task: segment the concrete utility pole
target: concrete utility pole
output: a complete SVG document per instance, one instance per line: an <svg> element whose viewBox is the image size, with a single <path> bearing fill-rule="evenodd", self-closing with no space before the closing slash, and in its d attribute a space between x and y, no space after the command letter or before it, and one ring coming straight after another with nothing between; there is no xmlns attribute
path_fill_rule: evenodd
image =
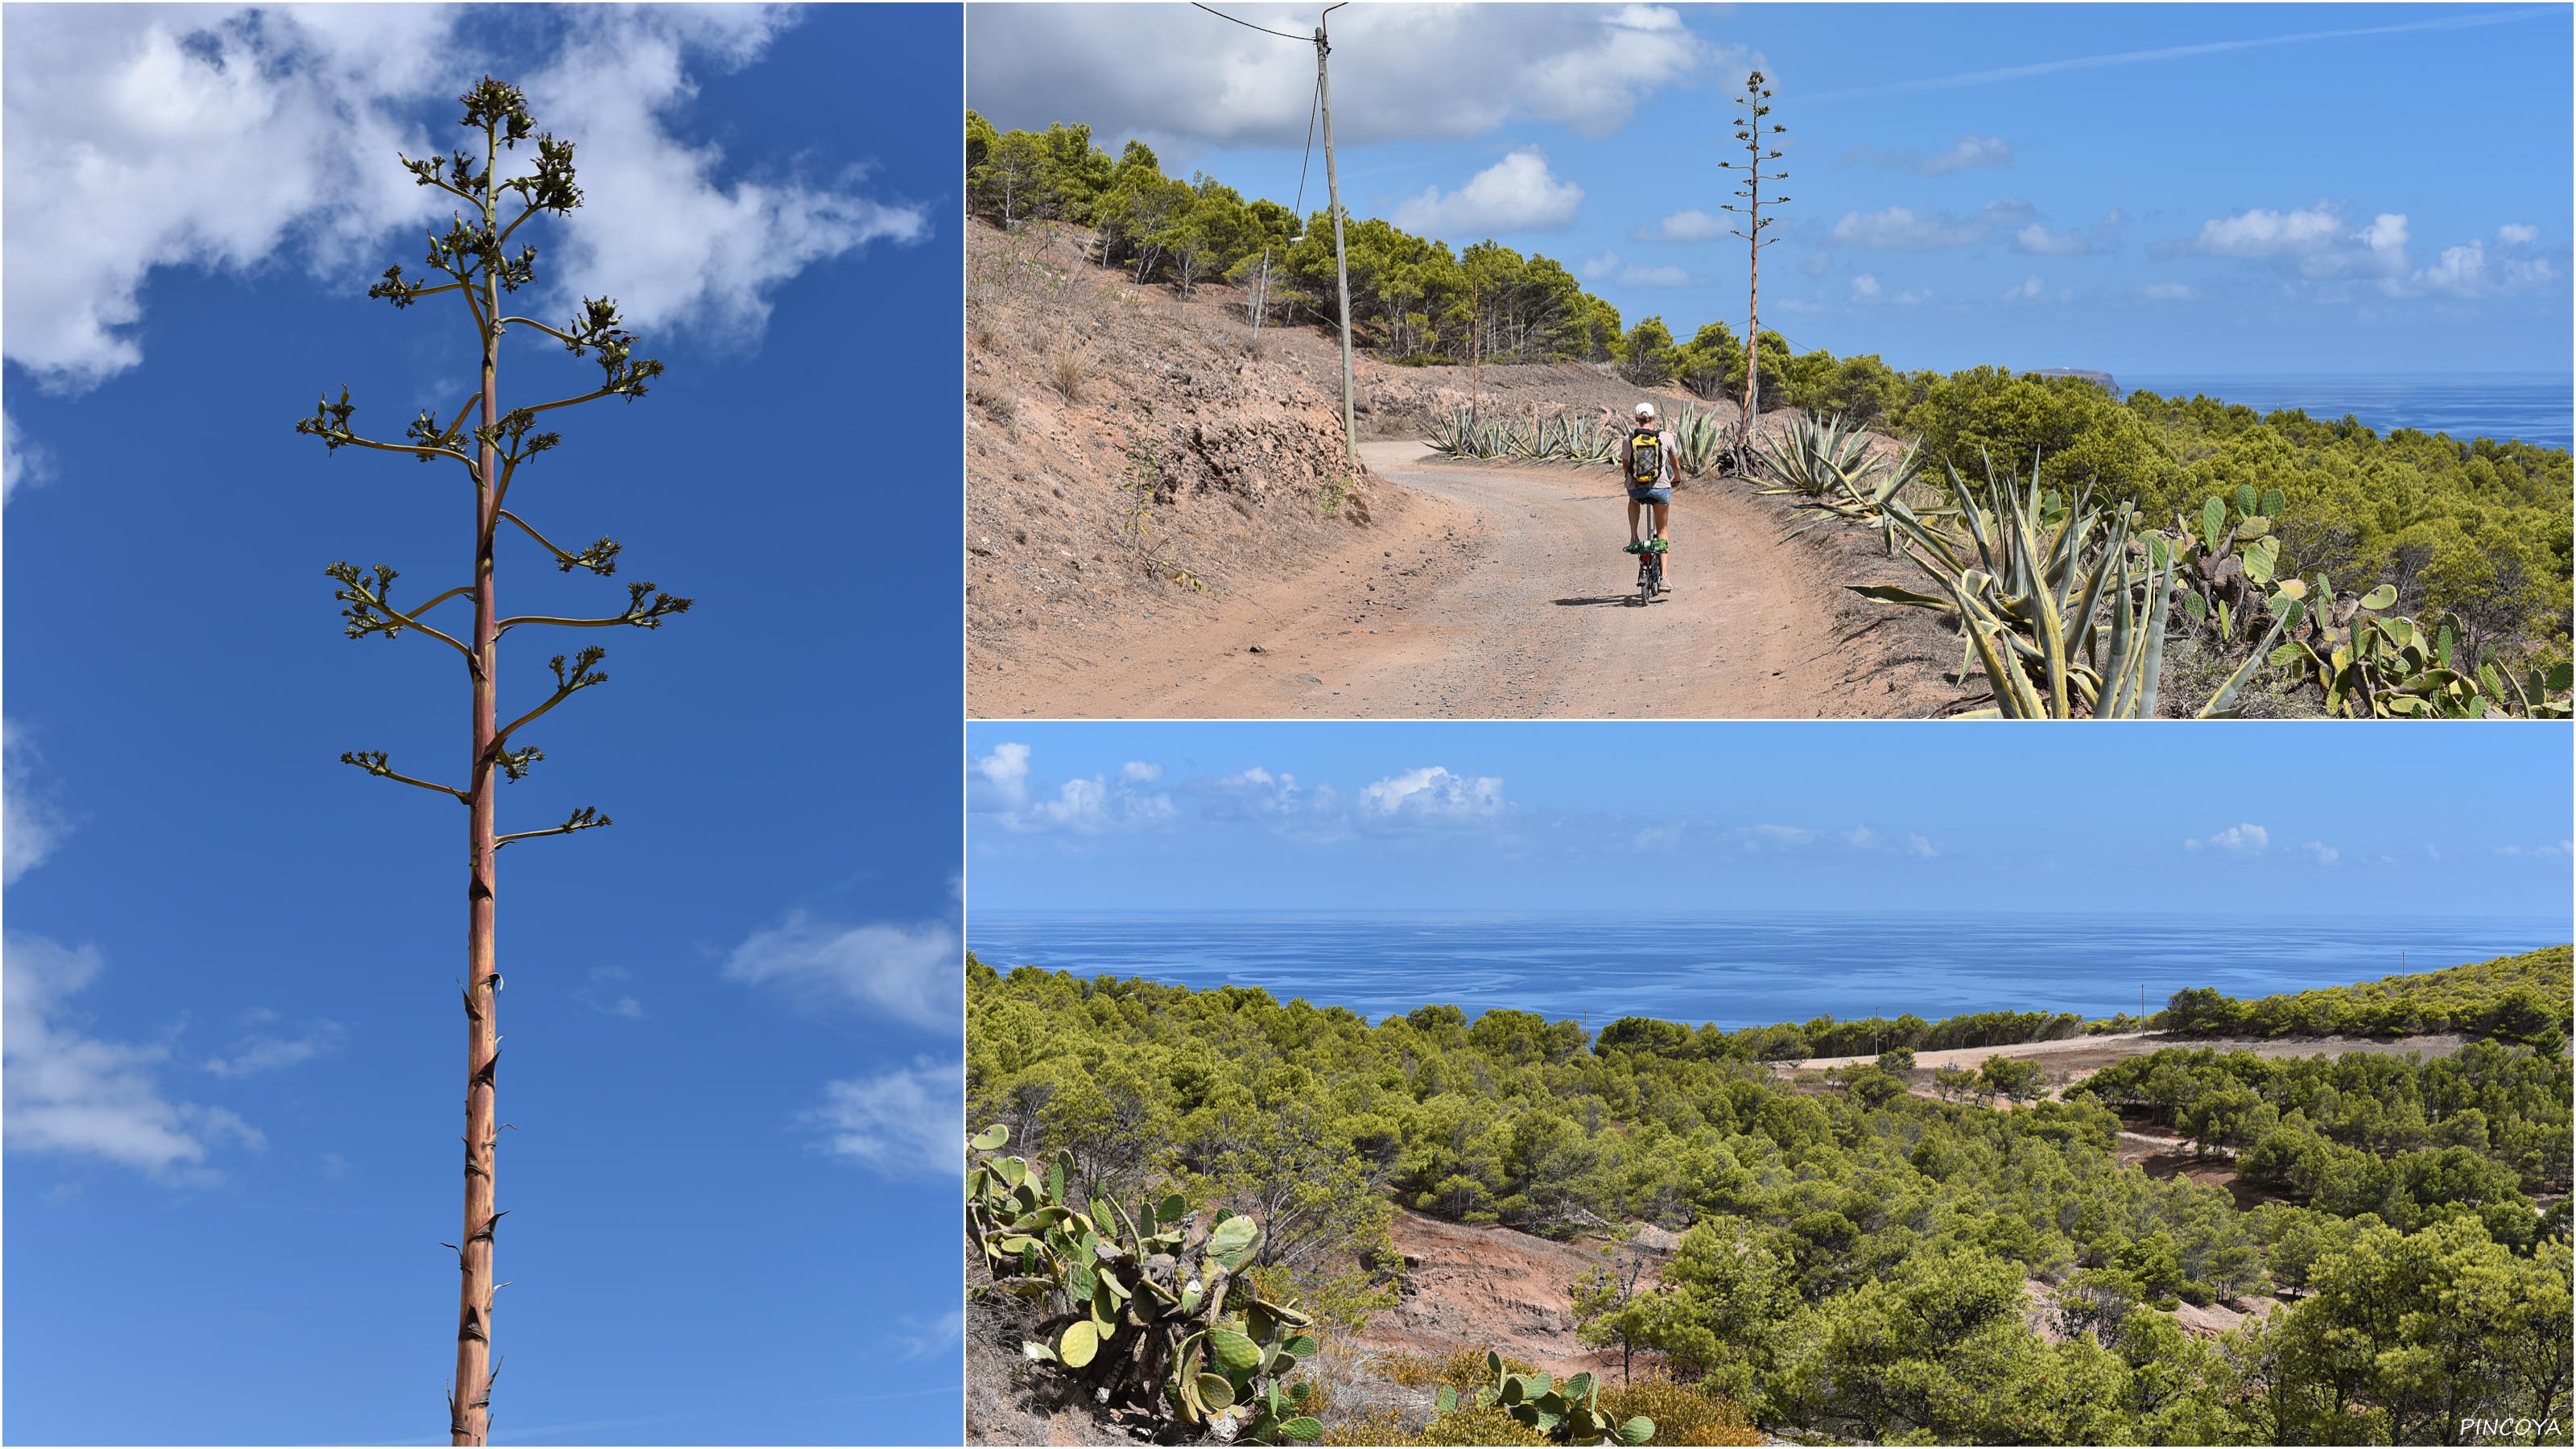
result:
<svg viewBox="0 0 2576 1449"><path fill-rule="evenodd" d="M1327 57L1330 50L1326 26L1330 12L1349 0L1327 7L1314 34L1319 70L1319 100L1327 161L1328 190L1333 222L1341 321L1342 381L1347 465L1356 473L1359 464L1356 455L1350 308L1342 208L1340 204L1330 103Z"/></svg>

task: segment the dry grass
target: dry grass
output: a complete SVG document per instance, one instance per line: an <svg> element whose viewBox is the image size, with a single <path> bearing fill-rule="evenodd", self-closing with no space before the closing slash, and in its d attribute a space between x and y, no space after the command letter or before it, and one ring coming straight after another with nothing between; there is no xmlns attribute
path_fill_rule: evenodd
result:
<svg viewBox="0 0 2576 1449"><path fill-rule="evenodd" d="M1477 1388L1493 1386L1495 1377L1487 1363L1487 1351L1480 1349L1460 1349L1439 1358L1397 1353L1388 1355L1378 1361L1378 1373L1401 1387L1420 1390L1444 1384L1464 1394ZM1538 1372L1535 1365L1505 1356L1501 1362L1507 1372L1526 1374Z"/></svg>
<svg viewBox="0 0 2576 1449"><path fill-rule="evenodd" d="M1057 352L1049 358L1046 371L1047 381L1067 403L1079 401L1083 377L1081 359L1068 348Z"/></svg>
<svg viewBox="0 0 2576 1449"><path fill-rule="evenodd" d="M1658 1376L1639 1378L1627 1385L1602 1388L1599 1399L1602 1412L1617 1421L1643 1414L1655 1423L1652 1443L1656 1445L1760 1445L1765 1436L1751 1425L1738 1405L1703 1393L1699 1389Z"/></svg>
<svg viewBox="0 0 2576 1449"><path fill-rule="evenodd" d="M1443 1445L1447 1446L1542 1445L1550 1442L1545 1436L1515 1420L1497 1404L1473 1408L1460 1408L1416 1428L1400 1414L1388 1413L1357 1420L1326 1433L1321 1442L1328 1445Z"/></svg>
<svg viewBox="0 0 2576 1449"><path fill-rule="evenodd" d="M970 384L967 390L967 400L995 422L1007 427L1014 422L1016 414L1016 400L1007 395L997 392L980 384Z"/></svg>

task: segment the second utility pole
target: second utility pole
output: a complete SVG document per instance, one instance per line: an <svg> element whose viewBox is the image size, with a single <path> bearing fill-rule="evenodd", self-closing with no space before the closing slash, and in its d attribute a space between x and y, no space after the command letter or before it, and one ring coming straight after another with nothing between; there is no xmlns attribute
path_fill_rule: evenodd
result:
<svg viewBox="0 0 2576 1449"><path fill-rule="evenodd" d="M1342 386L1347 464L1356 473L1357 467L1353 395L1352 345L1347 267L1330 106L1327 59L1329 44L1324 21L1320 21L1314 36L1319 67L1319 99L1327 160L1329 202L1332 212L1341 320ZM1323 11L1325 17L1342 6L1339 2Z"/></svg>

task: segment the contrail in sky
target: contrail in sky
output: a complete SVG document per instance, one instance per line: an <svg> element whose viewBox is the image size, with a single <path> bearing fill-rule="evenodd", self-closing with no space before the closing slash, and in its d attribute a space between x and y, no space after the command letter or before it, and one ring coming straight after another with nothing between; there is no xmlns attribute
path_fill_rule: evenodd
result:
<svg viewBox="0 0 2576 1449"><path fill-rule="evenodd" d="M2325 40L2474 27L2566 12L2563 7L2533 7L2370 27L2304 32L2278 36L2219 41L2146 50L2062 59L1953 75L1811 94L1803 99L1810 101L1931 89L1954 88L2052 74L2064 71L2183 59L2232 51Z"/></svg>

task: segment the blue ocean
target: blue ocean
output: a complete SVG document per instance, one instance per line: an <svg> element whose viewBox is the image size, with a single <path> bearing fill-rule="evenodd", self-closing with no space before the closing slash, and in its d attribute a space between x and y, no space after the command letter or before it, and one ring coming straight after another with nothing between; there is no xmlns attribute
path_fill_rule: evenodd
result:
<svg viewBox="0 0 2576 1449"><path fill-rule="evenodd" d="M2120 373L2114 379L2122 389L2185 398L2198 394L2265 412L2295 407L2320 420L2336 421L2348 414L2381 434L2403 427L2444 434L2463 442L2482 437L2566 449L2576 442L2576 378L2561 374L2469 374L2418 376L2349 374L2185 375Z"/></svg>
<svg viewBox="0 0 2576 1449"><path fill-rule="evenodd" d="M1845 1019L1913 1012L1928 1019L1977 1010L2050 1010L2103 1018L2199 985L2244 998L2427 970L2568 942L2567 918L2203 918L2012 915L1780 917L1208 912L1156 914L970 911L968 943L984 962L1004 970L1020 965L1188 984L1261 986L1278 998L1349 1007L1373 1021L1427 1003L1514 1008L1598 1026L1625 1014L1734 1027L1831 1015Z"/></svg>

